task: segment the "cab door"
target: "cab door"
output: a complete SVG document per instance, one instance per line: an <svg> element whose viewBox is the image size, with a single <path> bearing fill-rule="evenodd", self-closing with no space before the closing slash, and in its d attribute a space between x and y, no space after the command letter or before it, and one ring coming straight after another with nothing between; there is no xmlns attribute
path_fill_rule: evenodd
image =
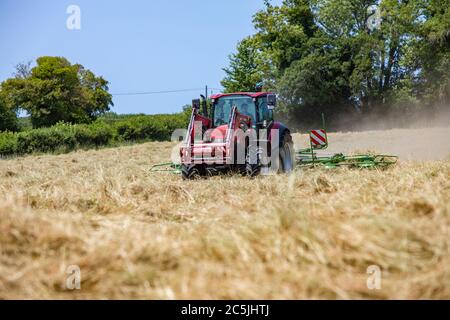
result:
<svg viewBox="0 0 450 320"><path fill-rule="evenodd" d="M267 96L262 97L258 98L257 103L258 128L261 129L265 129L270 130L273 125L274 122L273 109L268 107L268 101Z"/></svg>

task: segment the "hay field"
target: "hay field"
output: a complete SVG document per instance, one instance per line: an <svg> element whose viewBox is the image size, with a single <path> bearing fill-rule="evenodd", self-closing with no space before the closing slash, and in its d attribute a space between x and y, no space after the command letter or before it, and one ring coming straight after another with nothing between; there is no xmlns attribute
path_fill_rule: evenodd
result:
<svg viewBox="0 0 450 320"><path fill-rule="evenodd" d="M432 148L424 142L431 129L330 134L331 148L340 151L370 150L400 154L402 160L396 167L386 170L298 170L290 176L261 177L253 180L242 177L217 177L207 180L183 182L179 176L149 173L150 164L168 160L173 143L152 143L101 150L81 151L63 155L39 155L0 161L0 299L25 298L83 299L88 298L189 299L326 299L450 299L450 129L433 129L431 136L441 140ZM381 289L371 290L367 286L367 267L377 265L381 271ZM79 266L81 273L81 290L67 289L68 266ZM305 135L295 135L296 145L305 144Z"/></svg>

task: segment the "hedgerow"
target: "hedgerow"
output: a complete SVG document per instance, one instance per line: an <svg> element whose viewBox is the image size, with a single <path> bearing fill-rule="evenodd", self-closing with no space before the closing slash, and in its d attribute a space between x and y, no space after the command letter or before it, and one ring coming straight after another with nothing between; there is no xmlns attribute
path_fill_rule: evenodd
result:
<svg viewBox="0 0 450 320"><path fill-rule="evenodd" d="M95 148L128 142L151 141L165 141L170 140L172 132L178 128L184 128L187 126L188 116L184 113L169 115L146 115L107 117L101 118L90 124L75 124L59 123L51 127L35 129L15 133L9 132L0 132L0 156L20 155L34 153L40 153L67 152L81 148Z"/></svg>
<svg viewBox="0 0 450 320"><path fill-rule="evenodd" d="M8 132L1 132L0 135L0 156L5 156L15 154L17 149L17 135L16 133Z"/></svg>

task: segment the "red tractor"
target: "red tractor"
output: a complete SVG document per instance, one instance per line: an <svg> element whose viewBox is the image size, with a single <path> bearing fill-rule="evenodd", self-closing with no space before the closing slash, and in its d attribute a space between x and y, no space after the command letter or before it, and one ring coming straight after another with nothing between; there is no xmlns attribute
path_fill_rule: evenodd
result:
<svg viewBox="0 0 450 320"><path fill-rule="evenodd" d="M276 105L276 96L268 92L260 92L256 93L244 93L218 94L212 96L210 108L207 107L206 98L193 100L192 107L192 113L185 141L180 150L182 178L191 179L202 176L211 176L220 172L233 171L243 173L252 177L264 172L281 172L288 173L292 171L295 165L293 142L290 130L283 124L274 120L273 111Z"/></svg>

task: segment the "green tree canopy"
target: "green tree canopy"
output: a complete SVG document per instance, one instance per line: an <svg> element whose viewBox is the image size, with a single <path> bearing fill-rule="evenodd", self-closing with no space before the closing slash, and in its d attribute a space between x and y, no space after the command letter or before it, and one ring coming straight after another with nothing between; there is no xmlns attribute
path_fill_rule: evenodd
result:
<svg viewBox="0 0 450 320"><path fill-rule="evenodd" d="M330 116L348 112L367 113L385 113L390 110L411 110L418 107L435 105L448 106L450 102L450 0L284 0L280 6L274 6L267 0L265 9L256 13L253 20L256 33L239 44L237 53L230 57L230 68L226 68L227 77L222 84L228 92L238 88L254 88L257 82L264 84L264 89L275 90L280 94L280 110L286 117L294 120L310 118L323 111ZM251 59L243 59L244 53L251 53ZM229 82L231 73L233 81Z"/></svg>
<svg viewBox="0 0 450 320"><path fill-rule="evenodd" d="M298 60L305 54L306 42L316 31L311 10L306 0L286 0L281 7L272 6L269 1L266 1L266 8L256 13L253 20L257 33L239 42L236 53L231 55L229 67L224 69L226 76L222 83L227 92L246 91L254 91L261 87L267 90L275 89L277 79L292 62Z"/></svg>
<svg viewBox="0 0 450 320"><path fill-rule="evenodd" d="M226 88L226 92L252 92L257 90L257 86L261 83L263 76L262 70L258 67L261 65L260 60L261 58L258 47L254 38L248 37L239 42L236 53L231 55L230 56L230 67L222 69L226 72L226 77L222 80L221 84Z"/></svg>
<svg viewBox="0 0 450 320"><path fill-rule="evenodd" d="M419 84L419 91L428 103L443 106L450 106L450 4L450 0L431 0L429 1L419 1L418 6L421 13L420 17L422 22L417 28L420 41L415 42L413 59L416 58L415 62L417 66L421 68L421 73L417 80Z"/></svg>
<svg viewBox="0 0 450 320"><path fill-rule="evenodd" d="M29 113L34 127L50 126L61 121L72 123L87 123L95 120L97 116L109 110L113 98L108 92L108 82L101 77L97 77L89 70L78 64L72 64L66 59L62 57L46 57L37 58L37 65L28 72L18 72L15 78L8 79L1 84L1 93L10 109L24 109Z"/></svg>
<svg viewBox="0 0 450 320"><path fill-rule="evenodd" d="M10 109L6 104L4 100L0 94L0 131L15 131L18 129L18 125L17 116L14 110Z"/></svg>

